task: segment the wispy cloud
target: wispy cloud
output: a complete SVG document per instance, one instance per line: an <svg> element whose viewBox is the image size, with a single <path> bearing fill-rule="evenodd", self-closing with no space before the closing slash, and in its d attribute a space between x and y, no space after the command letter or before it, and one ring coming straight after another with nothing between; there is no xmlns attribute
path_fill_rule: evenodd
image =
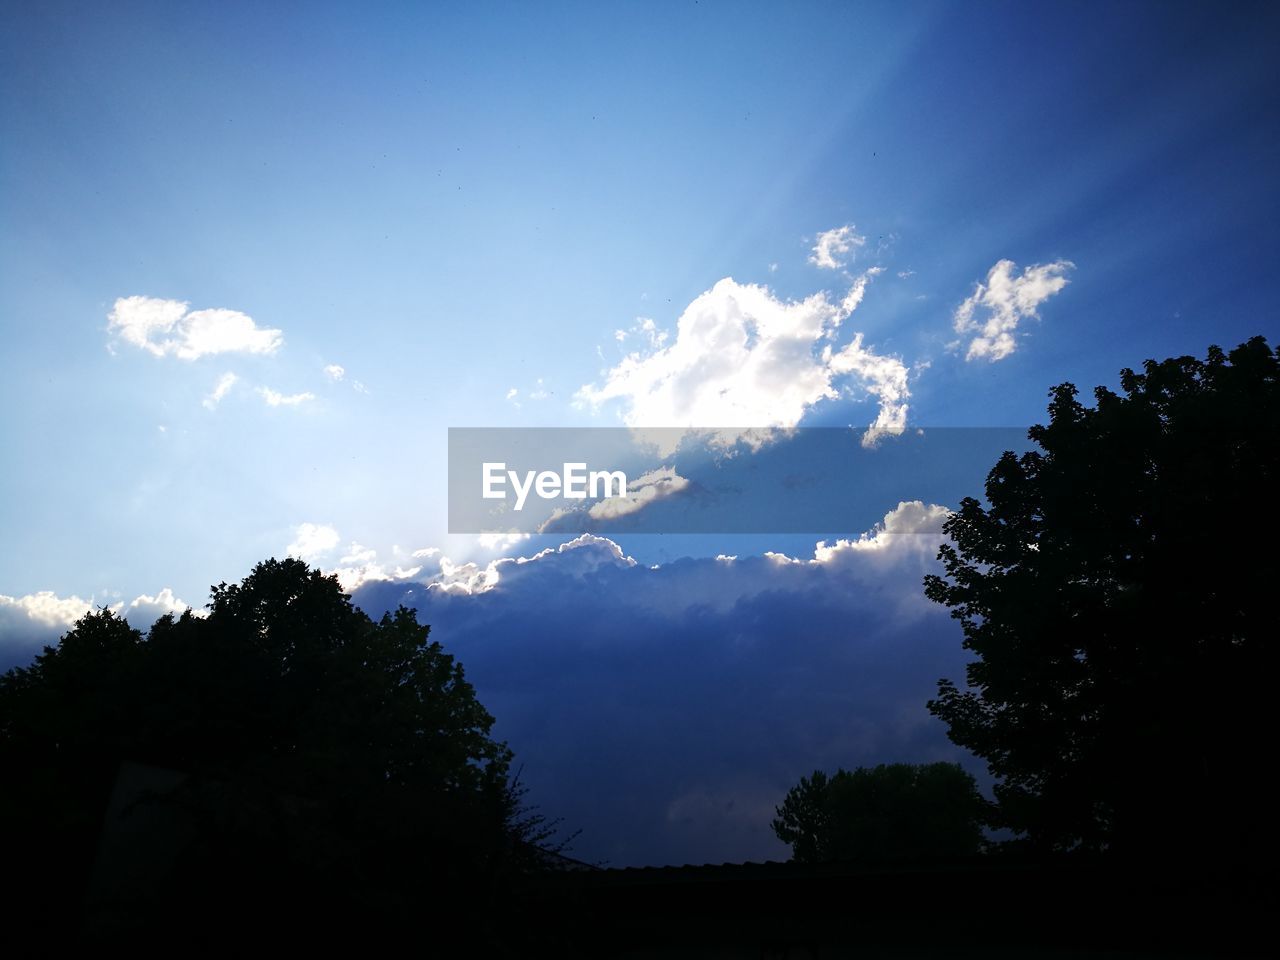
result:
<svg viewBox="0 0 1280 960"><path fill-rule="evenodd" d="M1021 320L1038 317L1037 308L1046 300L1063 289L1069 281L1064 275L1075 266L1069 261L1063 260L1027 267L1020 276L1015 276L1016 263L1003 258L990 269L985 283L979 282L970 296L956 309L953 320L954 330L963 336L972 335L966 353L966 360L983 359L993 362L1006 358L1017 349L1016 331Z"/></svg>
<svg viewBox="0 0 1280 960"><path fill-rule="evenodd" d="M234 372L226 372L218 379L212 392L205 397L201 404L210 410L215 410L239 379Z"/></svg>
<svg viewBox="0 0 1280 960"><path fill-rule="evenodd" d="M325 376L331 383L338 383L347 382L355 393L368 394L368 389L360 379L348 379L346 368L338 364L328 364L321 369Z"/></svg>
<svg viewBox="0 0 1280 960"><path fill-rule="evenodd" d="M257 390L267 405L272 407L287 406L296 406L314 400L316 396L309 392L303 392L287 395L267 387L261 387Z"/></svg>
<svg viewBox="0 0 1280 960"><path fill-rule="evenodd" d="M856 247L865 245L865 237L858 235L851 224L820 233L812 250L809 262L823 269L837 269L845 265L844 256L848 254Z"/></svg>
<svg viewBox="0 0 1280 960"><path fill-rule="evenodd" d="M120 340L160 357L172 355L188 362L207 355L231 353L274 354L283 343L282 330L258 327L251 317L241 311L219 308L190 311L188 302L137 296L117 299L108 318L108 330Z"/></svg>
<svg viewBox="0 0 1280 960"><path fill-rule="evenodd" d="M661 467L650 471L629 482L626 495L604 499L592 505L587 512L589 517L595 520L608 520L635 513L654 502L679 493L689 487L689 481L670 467Z"/></svg>

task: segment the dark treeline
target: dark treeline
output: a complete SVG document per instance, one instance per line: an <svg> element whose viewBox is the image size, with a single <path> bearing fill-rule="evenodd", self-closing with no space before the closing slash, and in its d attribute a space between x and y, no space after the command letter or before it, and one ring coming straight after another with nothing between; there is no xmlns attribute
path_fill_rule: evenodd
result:
<svg viewBox="0 0 1280 960"><path fill-rule="evenodd" d="M334 579L291 559L260 563L241 584L214 586L207 616L161 617L145 637L108 609L90 613L28 668L11 671L0 680L0 761L7 872L24 883L6 905L52 922L26 927L44 936L74 935L82 915L88 935L125 942L164 931L189 945L247 929L326 940L368 930L390 936L425 924L436 943L464 932L467 943L501 942L492 914L513 916L516 879L541 865L538 844L548 841L549 825L523 810L508 748L488 736L493 719L478 701L460 666L404 608L375 622L353 606Z"/></svg>

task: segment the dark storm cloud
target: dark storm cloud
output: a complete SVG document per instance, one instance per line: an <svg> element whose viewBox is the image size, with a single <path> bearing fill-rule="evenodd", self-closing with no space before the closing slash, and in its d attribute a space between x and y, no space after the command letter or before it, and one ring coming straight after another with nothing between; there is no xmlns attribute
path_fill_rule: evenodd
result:
<svg viewBox="0 0 1280 960"><path fill-rule="evenodd" d="M821 549L807 562L777 556L681 560L653 568L633 563L612 541L588 536L526 560L453 570L434 584L373 582L356 591L355 600L374 616L403 602L434 628L432 636L458 656L497 723L494 731L514 748L533 802L581 833L574 855L621 864L784 858L788 850L773 839L768 823L787 789L812 769L896 761L963 759L924 708L940 676L962 677L964 660L957 624L921 596L921 576L935 565L937 535L882 535L873 540ZM890 530L936 523L935 509L906 503L887 519Z"/></svg>

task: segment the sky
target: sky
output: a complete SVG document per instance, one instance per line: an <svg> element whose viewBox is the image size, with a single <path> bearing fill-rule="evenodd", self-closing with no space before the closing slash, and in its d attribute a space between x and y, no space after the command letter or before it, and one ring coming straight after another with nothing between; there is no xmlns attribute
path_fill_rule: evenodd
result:
<svg viewBox="0 0 1280 960"><path fill-rule="evenodd" d="M947 758L982 772L923 710L940 677L963 674L959 627L920 595L948 509L981 492L988 461L953 463L945 484L882 471L850 514L771 530L740 523L682 532L676 507L715 487L691 460L658 448L627 495L593 517L668 516L661 534L595 522L541 533L449 532L449 429L612 428L620 437L669 426L716 450L714 428L756 428L765 440L731 436L738 471L799 456L790 430L822 426L880 451L945 428L1022 428L1042 420L1052 384L1117 385L1121 368L1277 333L1280 190L1280 10L1270 3L973 3L0 4L0 439L0 668L25 662L91 606L114 606L144 630L159 613L204 605L210 584L242 578L259 559L292 554L334 573L371 614L406 601L466 667L544 812L582 830L575 853L612 864L785 858L767 823L789 785L815 768ZM787 495L815 506L808 486L789 482Z"/></svg>

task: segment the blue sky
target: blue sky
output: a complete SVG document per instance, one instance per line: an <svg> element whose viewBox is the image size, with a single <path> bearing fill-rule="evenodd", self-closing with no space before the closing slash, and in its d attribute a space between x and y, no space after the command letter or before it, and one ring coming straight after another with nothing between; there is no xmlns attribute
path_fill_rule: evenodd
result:
<svg viewBox="0 0 1280 960"><path fill-rule="evenodd" d="M1121 367L1276 333L1280 141L1274 4L1126 3L697 4L5 4L0 39L0 377L5 469L0 472L0 650L9 664L59 634L88 603L118 603L140 623L290 549L381 598L420 588L430 611L447 606L460 642L522 595L494 578L503 558L563 557L557 537L514 542L447 534L446 429L473 426L707 426L715 396L767 426L817 425L1010 426L1041 420L1050 384L1114 384ZM813 536L638 536L576 547L711 590L708 630L753 637L727 610L762 617L754 582L768 551L821 568ZM897 750L804 736L804 682L778 715L789 758L742 789L757 798L816 765L950 755L938 730ZM704 851L671 837L628 848L599 843L613 858L762 855L742 837ZM920 571L911 551L874 561L876 589L918 588ZM552 814L567 777L562 745L543 758L539 798ZM872 511L888 530L916 530L906 490ZM618 617L650 595L645 573L616 576ZM514 681L490 646L475 656L495 699ZM921 612L943 663L960 643L953 623ZM582 669L579 701L613 680L609 658ZM740 556L744 578L700 578L720 554ZM491 704L517 750L542 741ZM574 596L595 565L546 575ZM804 647L794 658L814 678L832 665ZM853 620L878 636L889 627L859 602ZM720 796L729 788L687 781L679 795ZM776 600L779 611L820 587L810 583ZM654 810L674 808L675 793L651 798ZM832 530L852 543L875 530ZM864 589L863 572L839 589Z"/></svg>

